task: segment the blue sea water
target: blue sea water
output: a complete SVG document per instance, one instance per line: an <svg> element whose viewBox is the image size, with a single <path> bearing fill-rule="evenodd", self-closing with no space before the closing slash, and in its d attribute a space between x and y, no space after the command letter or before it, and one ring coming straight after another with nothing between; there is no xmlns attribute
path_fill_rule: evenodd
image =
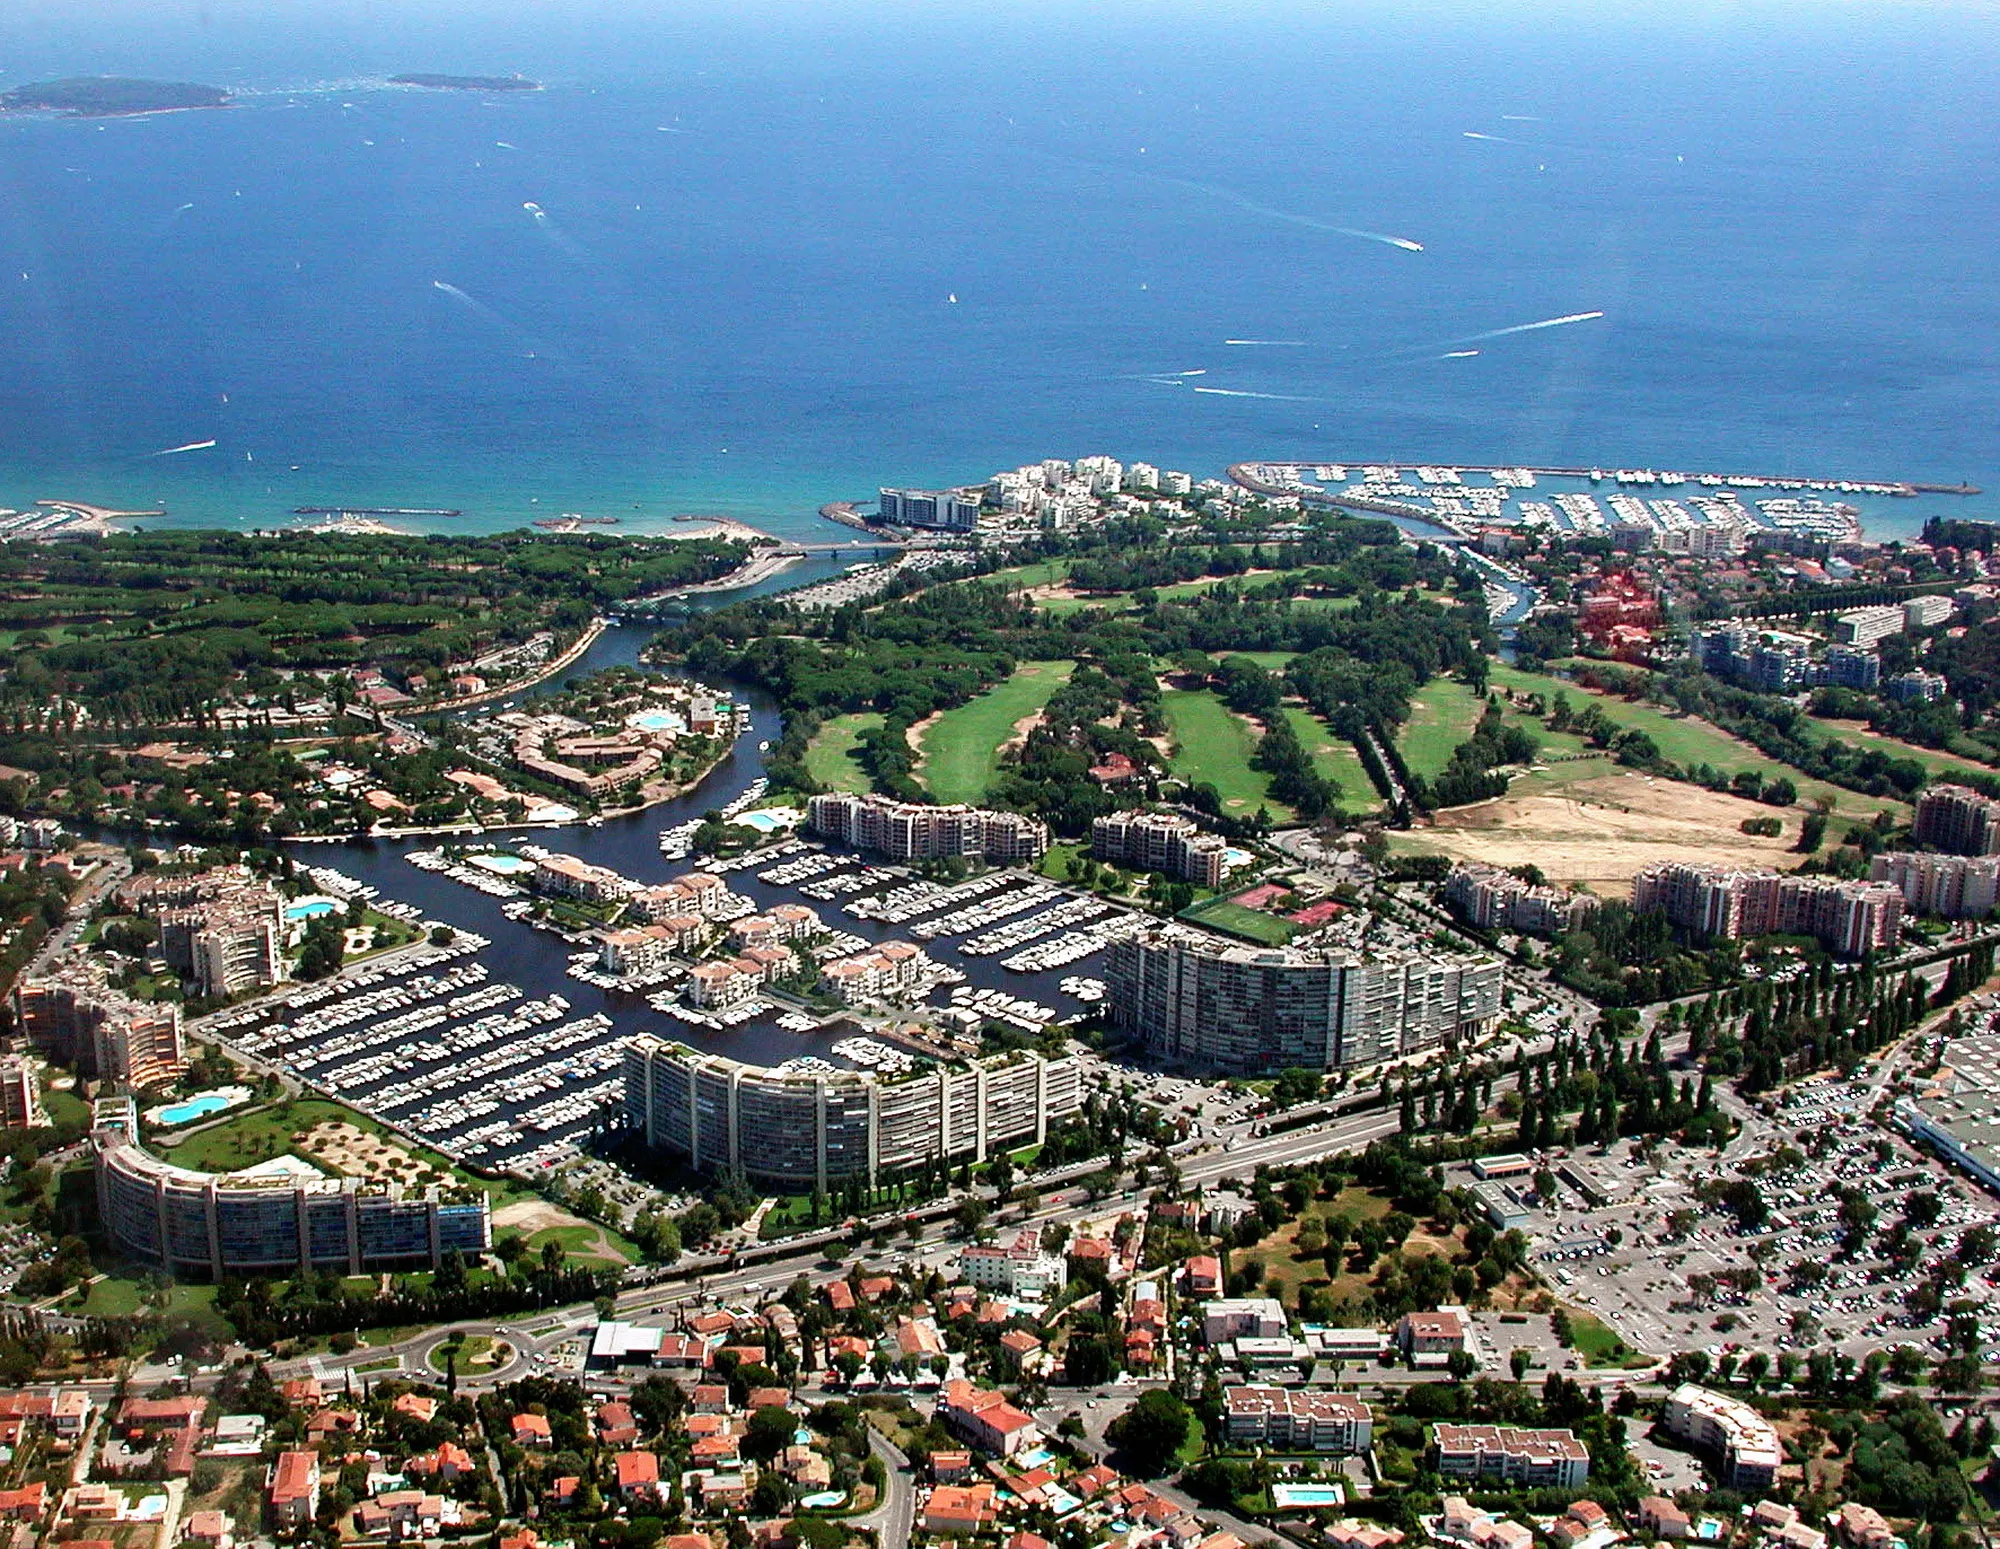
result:
<svg viewBox="0 0 2000 1549"><path fill-rule="evenodd" d="M964 482L1027 460L1102 451L1211 475L1242 458L1565 463L2000 484L1995 47L1990 18L1945 6L1338 6L787 9L350 10L306 23L279 10L37 7L0 19L0 83L98 71L210 80L243 94L232 110L109 122L0 119L0 506L51 496L168 509L175 524L277 525L301 504L460 508L474 530L575 510L655 528L675 513L727 511L791 536L838 537L813 510L888 483ZM422 69L533 75L550 89L512 96L388 89L382 76ZM1891 530L1993 503L1941 497L1898 504ZM1521 332L1518 325L1591 312L1602 317Z"/></svg>

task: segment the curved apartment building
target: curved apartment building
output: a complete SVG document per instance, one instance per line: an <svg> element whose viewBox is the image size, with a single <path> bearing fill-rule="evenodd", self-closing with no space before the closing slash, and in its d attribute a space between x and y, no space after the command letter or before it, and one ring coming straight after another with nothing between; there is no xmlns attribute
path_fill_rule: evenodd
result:
<svg viewBox="0 0 2000 1549"><path fill-rule="evenodd" d="M489 1206L484 1193L427 1189L420 1193L349 1178L336 1178L275 1169L219 1175L177 1167L155 1158L137 1143L136 1121L129 1098L100 1103L92 1137L100 1217L107 1235L120 1254L173 1275L219 1279L226 1275L282 1275L318 1269L353 1275L400 1268L435 1267L454 1249L469 1257L485 1252L492 1244Z"/></svg>
<svg viewBox="0 0 2000 1549"><path fill-rule="evenodd" d="M1495 959L1414 955L1363 959L1342 952L1253 947L1170 926L1111 943L1105 966L1106 1008L1111 1024L1161 1058L1234 1075L1270 1074L1293 1067L1324 1071L1374 1064L1440 1043L1481 1033L1495 1024L1501 1009L1502 967Z"/></svg>
<svg viewBox="0 0 2000 1549"><path fill-rule="evenodd" d="M1074 1061L1019 1054L1003 1056L956 1071L938 1067L912 1075L886 1078L865 1072L790 1073L702 1053L682 1044L642 1034L625 1046L625 1100L628 1120L650 1146L678 1154L696 1168L807 1190L858 1177L874 1182L882 1173L944 1158L984 1161L991 1152L1039 1143L1047 1137L1049 1123L1082 1108L1081 1074Z"/></svg>

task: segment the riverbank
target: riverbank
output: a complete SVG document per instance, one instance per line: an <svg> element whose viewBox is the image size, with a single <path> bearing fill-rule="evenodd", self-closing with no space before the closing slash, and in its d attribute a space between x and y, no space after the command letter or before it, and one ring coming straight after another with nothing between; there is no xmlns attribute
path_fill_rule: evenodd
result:
<svg viewBox="0 0 2000 1549"><path fill-rule="evenodd" d="M600 616L593 618L578 639L566 650L527 678L455 699L424 704L413 708L412 713L425 714L459 710L530 690L548 681L566 670L586 654L610 625L608 617Z"/></svg>

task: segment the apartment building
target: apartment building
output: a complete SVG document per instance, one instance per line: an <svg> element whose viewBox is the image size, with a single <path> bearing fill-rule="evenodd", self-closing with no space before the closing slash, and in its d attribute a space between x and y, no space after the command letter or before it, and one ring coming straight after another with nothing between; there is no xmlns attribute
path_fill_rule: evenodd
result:
<svg viewBox="0 0 2000 1549"><path fill-rule="evenodd" d="M1227 843L1219 836L1204 832L1192 819L1180 814L1131 811L1099 817L1092 824L1092 855L1098 859L1164 873L1209 889L1221 886L1226 867Z"/></svg>
<svg viewBox="0 0 2000 1549"><path fill-rule="evenodd" d="M1360 1398L1344 1393L1248 1385L1227 1387L1224 1392L1227 1437L1233 1445L1260 1445L1279 1451L1309 1451L1341 1455L1364 1455L1372 1446L1372 1413Z"/></svg>
<svg viewBox="0 0 2000 1549"><path fill-rule="evenodd" d="M1913 852L1882 852L1873 857L1870 880L1899 888L1910 911L1947 918L1983 918L1992 913L2000 895L2000 855L1949 855Z"/></svg>
<svg viewBox="0 0 2000 1549"><path fill-rule="evenodd" d="M679 1155L698 1168L811 1189L853 1177L874 1180L882 1173L940 1159L985 1161L994 1151L1042 1142L1051 1123L1080 1110L1084 1098L1077 1063L1021 1052L974 1062L970 1069L934 1068L895 1078L863 1072L791 1073L707 1055L676 1043L641 1034L625 1047L625 1103L628 1122L650 1145Z"/></svg>
<svg viewBox="0 0 2000 1549"><path fill-rule="evenodd" d="M1770 1487L1783 1460L1783 1447L1775 1427L1747 1403L1692 1384L1682 1384L1669 1395L1661 1422L1669 1434L1718 1456L1723 1484L1732 1489L1761 1489Z"/></svg>
<svg viewBox="0 0 2000 1549"><path fill-rule="evenodd" d="M137 1088L177 1078L188 1068L179 1004L175 1002L141 1002L110 986L93 963L69 964L42 978L17 984L13 999L17 1026L31 1045L86 1076Z"/></svg>
<svg viewBox="0 0 2000 1549"><path fill-rule="evenodd" d="M1502 969L1493 959L1404 954L1362 959L1345 952L1254 947L1225 941L1178 926L1163 926L1111 944L1105 964L1106 1009L1113 1028L1144 1042L1156 1056L1242 1076L1295 1067L1324 1070L1366 1065L1485 1031L1499 1017Z"/></svg>
<svg viewBox="0 0 2000 1549"><path fill-rule="evenodd" d="M1924 789L1918 800L1913 820L1912 839L1919 846L1959 855L1993 855L2000 852L2000 803L1970 788L1954 784L1940 784Z"/></svg>
<svg viewBox="0 0 2000 1549"><path fill-rule="evenodd" d="M1682 862L1658 862L1643 869L1634 879L1632 905L1635 913L1662 912L1676 925L1702 936L1730 940L1775 933L1813 936L1839 955L1856 958L1897 942L1904 905L1904 893L1886 882L1856 881Z"/></svg>
<svg viewBox="0 0 2000 1549"><path fill-rule="evenodd" d="M1003 865L1037 860L1046 852L1051 838L1046 825L1024 815L960 805L936 806L900 802L881 796L828 793L811 797L808 810L810 827L829 838L900 861L957 855L980 856Z"/></svg>
<svg viewBox="0 0 2000 1549"><path fill-rule="evenodd" d="M1588 1480L1589 1453L1571 1431L1438 1423L1434 1430L1433 1467L1442 1478L1515 1487L1581 1489Z"/></svg>
<svg viewBox="0 0 2000 1549"><path fill-rule="evenodd" d="M1553 936L1577 927L1593 915L1602 902L1593 895L1533 884L1501 868L1474 864L1456 865L1447 880L1444 895L1447 905L1474 928Z"/></svg>

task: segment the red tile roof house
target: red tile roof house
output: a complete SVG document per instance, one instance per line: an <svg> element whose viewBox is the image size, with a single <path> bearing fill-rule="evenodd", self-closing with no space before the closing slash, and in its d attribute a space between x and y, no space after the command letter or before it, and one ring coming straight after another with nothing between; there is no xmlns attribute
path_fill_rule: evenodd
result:
<svg viewBox="0 0 2000 1549"><path fill-rule="evenodd" d="M1009 1403L1004 1395L996 1391L976 1389L966 1382L955 1380L945 1386L937 1406L937 1418L981 1449L1007 1457L1040 1441L1041 1434L1035 1420Z"/></svg>
<svg viewBox="0 0 2000 1549"><path fill-rule="evenodd" d="M629 1405L615 1401L599 1406L596 1415L596 1423L601 1439L606 1446L617 1448L624 1447L637 1440L639 1434L634 1415Z"/></svg>
<svg viewBox="0 0 2000 1549"><path fill-rule="evenodd" d="M982 1483L968 1487L940 1486L933 1491L922 1518L922 1527L928 1534L955 1533L975 1534L992 1525L995 1518L995 1487Z"/></svg>
<svg viewBox="0 0 2000 1549"><path fill-rule="evenodd" d="M616 1460L618 1493L625 1498L656 1498L659 1493L660 1472L657 1457L651 1452L635 1451L619 1453Z"/></svg>
<svg viewBox="0 0 2000 1549"><path fill-rule="evenodd" d="M1219 1294L1221 1287L1221 1265L1218 1257L1211 1255L1195 1255L1188 1260L1185 1269L1185 1282L1187 1293L1195 1297L1211 1297Z"/></svg>
<svg viewBox="0 0 2000 1549"><path fill-rule="evenodd" d="M269 1492L272 1511L279 1524L286 1527L310 1525L317 1513L320 1489L319 1459L315 1453L303 1451L284 1451L279 1454L269 1475Z"/></svg>
<svg viewBox="0 0 2000 1549"><path fill-rule="evenodd" d="M552 1428L546 1415L523 1412L513 1416L511 1422L513 1441L524 1447L548 1447L552 1442Z"/></svg>

